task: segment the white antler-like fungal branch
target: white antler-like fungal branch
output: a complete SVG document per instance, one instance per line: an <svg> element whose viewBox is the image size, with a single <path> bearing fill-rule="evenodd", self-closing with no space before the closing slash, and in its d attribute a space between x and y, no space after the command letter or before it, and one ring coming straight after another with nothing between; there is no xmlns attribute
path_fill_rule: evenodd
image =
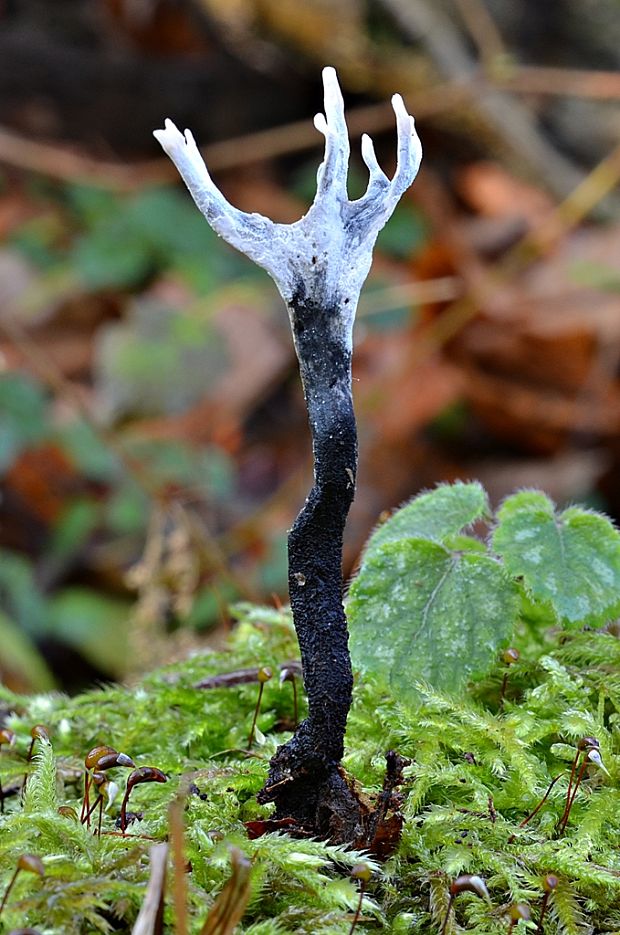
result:
<svg viewBox="0 0 620 935"><path fill-rule="evenodd" d="M275 802L275 819L286 818L307 834L346 843L373 841L378 826L368 821L367 810L340 771L353 684L346 617L342 601L342 536L354 493L357 468L357 437L351 389L352 325L360 290L370 267L375 239L420 166L421 149L414 125L398 95L393 98L398 137L397 168L391 182L379 167L370 137L363 137L362 154L370 173L367 191L357 202L347 197L349 144L342 97L334 68L323 71L325 112L316 116L315 125L325 138L325 156L318 173L317 196L305 217L291 225L276 224L256 214L246 214L229 205L212 181L189 131L182 136L170 121L155 135L177 166L196 203L215 231L266 269L274 279L288 307L305 396L313 444L314 484L288 535L289 592L294 623L299 642L309 714L288 742L279 747L270 762L268 778L258 797L260 802Z"/></svg>
<svg viewBox="0 0 620 935"><path fill-rule="evenodd" d="M183 135L170 120L165 120L165 129L154 131L155 136L177 167L197 206L218 234L270 273L288 306L302 285L305 292L325 301L331 308L343 309L343 326L350 332L359 294L370 267L376 237L391 215L399 199L416 176L421 158L421 147L413 119L408 115L400 94L392 98L397 128L397 168L390 181L377 162L372 141L366 134L362 137L362 156L369 171L369 183L365 194L357 201L349 201L347 194L349 143L342 96L335 69L327 67L323 72L325 114L319 112L314 119L315 127L325 136L325 155L318 172L316 197L307 214L296 223L289 225L277 224L258 214L247 214L229 204L212 180L189 129Z"/></svg>

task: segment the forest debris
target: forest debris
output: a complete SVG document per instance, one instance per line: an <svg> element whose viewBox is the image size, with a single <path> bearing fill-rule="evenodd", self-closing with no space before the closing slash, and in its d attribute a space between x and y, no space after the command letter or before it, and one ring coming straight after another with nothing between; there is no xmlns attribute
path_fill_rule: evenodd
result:
<svg viewBox="0 0 620 935"><path fill-rule="evenodd" d="M169 838L174 867L172 892L175 917L175 935L188 935L188 893L187 870L184 829L184 812L188 791L188 785L182 786L179 792L169 805Z"/></svg>
<svg viewBox="0 0 620 935"><path fill-rule="evenodd" d="M156 843L149 850L151 869L148 885L140 911L132 930L132 935L162 935L163 929L163 917L168 847L167 843Z"/></svg>
<svg viewBox="0 0 620 935"><path fill-rule="evenodd" d="M560 197L566 196L580 181L582 173L569 159L559 152L540 131L534 118L524 104L487 85L470 98L469 104L491 133L534 173L540 178L551 192ZM444 78L456 81L466 78L475 70L476 64L469 54L465 41L449 19L437 5L423 0L382 0L382 5L389 10L406 36L415 41L422 41Z"/></svg>
<svg viewBox="0 0 620 935"><path fill-rule="evenodd" d="M292 350L279 332L267 307L265 293L256 291L253 295L219 296L219 305L210 318L211 344L216 341L220 350L212 347L210 354L215 359L211 373L204 373L202 393L196 388L183 411L169 411L163 415L152 415L141 420L137 432L151 439L178 438L189 440L194 445L215 439L225 447L236 447L241 423L283 376L292 361ZM115 404L119 382L115 379L114 348L117 338L113 344L104 346L100 369L100 386L109 397L109 404ZM119 337L128 326L115 326L114 333ZM141 329L136 321L138 337Z"/></svg>
<svg viewBox="0 0 620 935"><path fill-rule="evenodd" d="M232 935L237 924L241 921L251 894L250 882L251 864L247 857L236 847L230 847L231 875L216 899L201 930L199 935Z"/></svg>
<svg viewBox="0 0 620 935"><path fill-rule="evenodd" d="M391 749L386 755L386 773L384 779L382 791L378 797L373 811L370 817L367 839L364 845L373 856L382 861L388 859L398 846L401 836L404 822L404 818L400 810L402 799L395 791L404 782L403 769L412 762Z"/></svg>
<svg viewBox="0 0 620 935"><path fill-rule="evenodd" d="M208 676L195 684L194 687L198 689L213 689L227 687L232 687L242 684L252 684L256 682L261 667L248 667L250 668L241 669L230 672L219 673L212 676ZM287 671L292 672L296 675L301 676L301 662L297 660L290 660L278 665L281 672Z"/></svg>
<svg viewBox="0 0 620 935"><path fill-rule="evenodd" d="M456 177L456 191L477 214L491 218L509 218L517 216L526 220L529 229L535 227L553 211L553 201L543 190L515 176L498 163L488 160L469 163L459 171Z"/></svg>
<svg viewBox="0 0 620 935"><path fill-rule="evenodd" d="M291 818L284 818L282 819L269 819L249 821L245 822L245 826L249 840L254 840L268 833L272 833L282 831L292 833L296 836L305 834L295 819ZM306 836L311 836L307 833Z"/></svg>

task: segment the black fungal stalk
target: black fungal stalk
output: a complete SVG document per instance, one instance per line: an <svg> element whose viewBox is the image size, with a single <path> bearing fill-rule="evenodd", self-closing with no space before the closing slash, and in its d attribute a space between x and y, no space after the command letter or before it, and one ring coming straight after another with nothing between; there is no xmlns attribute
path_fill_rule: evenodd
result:
<svg viewBox="0 0 620 935"><path fill-rule="evenodd" d="M314 457L314 485L289 534L289 588L293 617L301 651L303 678L310 711L289 742L279 748L271 761L268 779L258 799L276 804L275 819L292 819L304 832L349 842L364 840L367 814L340 767L346 724L352 696L352 676L346 619L342 601L342 545L345 523L354 494L357 463L357 439L351 392L352 327L360 291L369 269L376 237L416 175L422 154L414 123L398 94L392 98L398 133L397 169L391 181L379 167L370 138L364 134L360 150L370 173L368 187L361 199L349 201L347 193L349 146L343 101L334 68L323 70L325 113L315 116L315 125L325 138L325 158L318 171L317 195L307 214L293 225L276 224L259 215L242 213L228 203L212 181L189 130L182 135L171 121L154 134L176 165L196 203L216 232L270 272L287 306L308 410Z"/></svg>
<svg viewBox="0 0 620 935"><path fill-rule="evenodd" d="M276 801L276 818L293 816L303 825L328 835L356 839L362 832L357 799L340 773L347 718L351 703L353 679L348 644L348 628L342 601L342 548L345 523L354 496L357 465L357 437L351 390L351 354L338 337L330 337L330 324L336 316L333 309L316 307L299 289L291 304L291 319L312 435L314 462L314 485L288 536L290 600L301 654L304 683L309 705L308 716L288 743L280 747L272 760L267 781L259 796L261 802Z"/></svg>

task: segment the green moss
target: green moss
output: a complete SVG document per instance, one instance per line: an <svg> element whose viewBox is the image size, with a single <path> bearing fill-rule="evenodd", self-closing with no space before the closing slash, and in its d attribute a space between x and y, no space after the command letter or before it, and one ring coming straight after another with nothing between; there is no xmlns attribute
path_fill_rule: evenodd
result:
<svg viewBox="0 0 620 935"><path fill-rule="evenodd" d="M358 684L347 737L346 768L371 791L381 788L385 752L392 747L412 759L403 793L404 831L398 854L375 870L357 932L438 933L446 909L450 878L464 872L482 875L491 891L493 909L470 893L455 899L452 930L491 935L508 931L505 910L510 901L528 902L537 921L544 874L554 872L561 881L549 904L546 933L616 933L620 927L620 807L618 745L620 710L620 641L608 631L548 632L534 639L525 626L516 642L522 658L511 668L503 707L499 703L503 665L488 679L456 697L427 688L420 706L406 706L380 692L370 679ZM57 814L59 804L80 809L83 755L97 743L108 743L131 755L138 765L154 765L167 772L169 783L136 786L128 807L145 815L129 832L164 839L168 829L168 805L190 778L204 795L187 796L185 815L191 933L199 933L211 905L230 875L229 844L236 844L252 861L252 894L240 930L257 935L284 933L348 933L358 893L347 873L361 854L323 843L271 833L250 842L243 823L270 815L255 799L275 747L287 736L275 728L292 715L292 687L274 678L265 685L259 740L250 757L244 752L257 693L256 683L206 690L193 687L206 675L249 666L279 664L296 656L294 633L286 613L246 606L228 653L200 655L152 674L133 688L108 687L71 699L55 693L25 699L0 688L0 702L12 711L7 724L19 734L15 749L0 755L0 777L5 788L21 778L32 725L43 722L50 728L51 746L37 742L23 805L17 795L7 798L0 822L0 867L4 889L21 853L39 853L46 866L45 879L22 874L0 919L0 931L29 924L47 935L130 931L145 894L150 839L103 834L100 840L73 819ZM584 735L596 735L609 776L592 766L579 790L565 835L558 837L555 829L563 809L575 740ZM535 806L556 774L562 774L541 811L522 829L518 824ZM166 899L165 932L174 933L172 899ZM104 831L113 832L119 799L104 818ZM110 774L122 785L128 772L119 768Z"/></svg>

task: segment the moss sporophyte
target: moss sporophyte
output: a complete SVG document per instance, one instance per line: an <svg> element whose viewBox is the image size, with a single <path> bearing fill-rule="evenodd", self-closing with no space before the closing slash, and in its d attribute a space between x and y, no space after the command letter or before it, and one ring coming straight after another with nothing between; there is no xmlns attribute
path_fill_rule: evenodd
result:
<svg viewBox="0 0 620 935"><path fill-rule="evenodd" d="M529 907L531 923L545 933L612 932L620 928L618 729L620 721L620 642L610 627L562 629L553 617L536 618L529 603L509 639L520 651L519 665L511 669L511 691L501 707L502 650L490 655L486 673L452 691L420 678L414 700L388 687L380 668L358 675L348 726L344 765L377 804L385 778L385 748L410 761L385 811L388 818L399 810L402 833L397 850L381 862L349 847L290 835L291 825L273 820L272 807L255 801L281 736L277 727L292 717L292 695L275 677L265 683L258 723L263 738L247 753L248 732L257 703L256 659L276 673L280 664L294 660L296 637L289 612L246 605L235 608L238 623L226 653L200 655L155 672L136 687L109 686L70 699L61 695L23 697L0 687L0 699L17 741L2 752L1 775L5 792L5 814L0 817L0 895L5 893L20 855L37 854L46 868L45 877L20 873L0 918L9 930L32 926L45 935L86 935L108 931L111 917L118 932L130 935L146 896L152 844L170 837L169 806L183 789L182 857L175 864L187 878L187 931L199 935L212 905L233 875L229 846L240 848L251 865L251 895L238 930L251 935L293 933L349 935L365 883L355 935L377 931L440 935L455 879L466 874L482 879L493 904L464 889L453 898L446 931L490 935L523 930L525 917L514 918L517 903ZM130 769L111 770L122 789L110 811L104 802L101 838L79 822L84 756L98 735L127 751L138 766L155 763L169 781L132 784L130 801L143 820L125 832L113 832ZM576 751L584 738L596 738L608 776L591 759L573 796L586 749L580 751L572 782L570 819L559 835ZM44 714L51 740L35 754L22 805L19 793L31 726ZM165 890L164 934L176 935L170 888ZM368 882L351 872L361 863L372 871ZM540 809L524 826L555 776L557 780ZM274 832L252 837L252 824ZM172 888L177 870L169 869Z"/></svg>
<svg viewBox="0 0 620 935"><path fill-rule="evenodd" d="M342 607L341 538L355 484L357 457L350 379L352 317L376 235L417 170L420 147L402 101L394 99L398 131L398 168L391 182L382 174L367 136L361 147L371 177L366 195L351 203L346 196L348 145L341 96L333 69L324 72L326 113L315 120L327 143L315 201L305 218L289 227L234 210L213 185L189 133L182 136L171 123L157 135L215 230L272 273L289 309L313 438L315 483L289 537L291 611L246 605L231 609L238 619L226 654L201 654L151 674L135 687L107 686L70 699L59 694L22 697L0 685L0 798L1 919L7 931L40 930L42 934L225 935L235 929L253 935L358 935L379 931L403 935L498 935L509 932L574 935L620 932L620 795L617 788L620 715L620 642L614 620L620 613L620 534L605 516L574 506L561 510L542 491L518 491L493 511L480 483L440 485L414 498L375 529ZM293 694L283 683L301 669L306 693ZM115 781L122 789L120 810L112 793Z"/></svg>

